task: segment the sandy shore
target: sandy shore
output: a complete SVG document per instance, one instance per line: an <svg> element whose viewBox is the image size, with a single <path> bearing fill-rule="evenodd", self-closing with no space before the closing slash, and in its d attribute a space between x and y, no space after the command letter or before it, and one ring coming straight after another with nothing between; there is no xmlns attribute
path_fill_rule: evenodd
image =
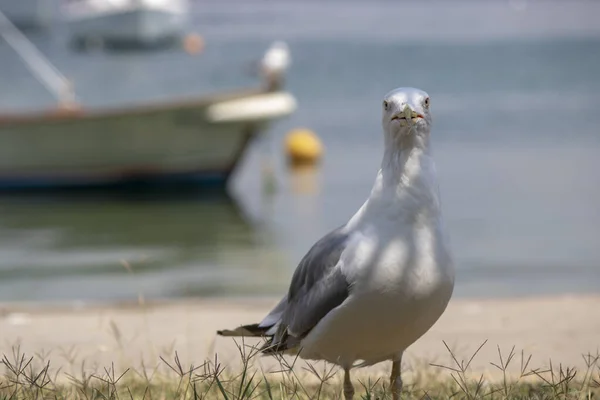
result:
<svg viewBox="0 0 600 400"><path fill-rule="evenodd" d="M157 365L160 355L171 360L176 350L184 363L198 364L217 353L222 364L237 363L238 358L236 347L230 338L215 338L216 329L257 321L274 305L277 299L245 300L239 299L168 303L145 306L82 308L0 305L0 353L11 354L13 345L19 344L27 355L40 355L50 360L53 366L63 366L63 371L79 371L83 359L87 366L106 366L113 362L121 368L126 366ZM491 377L499 377L490 362L498 362L498 345L506 356L513 346L518 353L511 372L518 370L521 350L532 355L531 367L546 367L550 358L555 366L559 364L584 368L583 353L596 353L600 347L600 296L494 300L453 300L446 312L434 327L407 351L404 368L436 368L427 365L432 362L449 365L450 358L443 341L453 348L459 358L466 359L487 339L486 344L472 363L474 373L484 373ZM271 359L260 360L266 369L273 366ZM379 369L389 367L384 363Z"/></svg>

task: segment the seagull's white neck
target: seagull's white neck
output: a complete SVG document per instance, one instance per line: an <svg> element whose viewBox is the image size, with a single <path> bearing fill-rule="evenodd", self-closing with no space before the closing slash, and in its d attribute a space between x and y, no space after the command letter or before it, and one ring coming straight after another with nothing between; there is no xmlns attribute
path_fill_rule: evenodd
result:
<svg viewBox="0 0 600 400"><path fill-rule="evenodd" d="M371 218L374 213L391 220L398 219L404 219L410 216L423 216L429 218L438 218L440 211L440 201L435 166L431 155L429 143L429 135L416 135L411 138L404 138L400 141L386 138L382 163L369 198L351 221L357 222L365 217Z"/></svg>
<svg viewBox="0 0 600 400"><path fill-rule="evenodd" d="M382 178L382 183L386 186L394 188L401 184L406 185L409 177L415 175L423 167L422 163L433 162L430 155L429 135L428 132L417 132L407 135L395 136L386 134L384 142L384 152L380 172Z"/></svg>

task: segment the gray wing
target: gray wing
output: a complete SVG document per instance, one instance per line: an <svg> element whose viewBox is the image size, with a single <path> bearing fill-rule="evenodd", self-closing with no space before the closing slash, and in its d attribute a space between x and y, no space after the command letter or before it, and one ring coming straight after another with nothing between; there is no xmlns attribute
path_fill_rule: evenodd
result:
<svg viewBox="0 0 600 400"><path fill-rule="evenodd" d="M338 306L349 296L349 284L338 266L338 261L347 244L349 236L340 227L326 235L313 246L300 262L293 275L287 297L287 303L281 315L281 319L276 332L269 345L273 351L283 351L297 344L299 340L306 336L325 315Z"/></svg>

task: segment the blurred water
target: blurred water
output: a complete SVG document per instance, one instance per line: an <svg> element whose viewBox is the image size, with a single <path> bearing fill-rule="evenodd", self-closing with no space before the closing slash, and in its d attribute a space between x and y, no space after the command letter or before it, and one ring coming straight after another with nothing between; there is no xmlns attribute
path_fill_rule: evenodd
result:
<svg viewBox="0 0 600 400"><path fill-rule="evenodd" d="M176 49L158 52L76 53L66 47L64 30L59 24L46 34L32 34L32 39L76 85L78 95L89 105L126 104L134 101L193 95L255 84L247 69L275 37L290 41L294 62L287 85L298 98L300 109L291 117L275 125L269 136L252 146L230 188L234 199L214 198L139 199L110 196L71 199L45 196L0 198L0 300L62 300L107 301L134 299L141 293L147 298L219 295L257 295L282 293L297 262L315 240L350 217L367 197L381 158L380 101L389 88L406 85L421 87L430 93L435 119L433 142L439 171L444 211L458 270L456 296L498 296L600 292L600 46L600 2L528 1L449 2L253 1L198 2L194 9L193 28L204 36L207 48L200 56L190 56ZM32 78L5 43L0 43L0 108L4 110L34 109L52 104L52 97ZM284 133L300 125L316 130L327 148L320 170L287 171L281 152ZM268 150L273 154L278 188L272 197L261 193L260 160ZM133 274L121 265L127 259Z"/></svg>

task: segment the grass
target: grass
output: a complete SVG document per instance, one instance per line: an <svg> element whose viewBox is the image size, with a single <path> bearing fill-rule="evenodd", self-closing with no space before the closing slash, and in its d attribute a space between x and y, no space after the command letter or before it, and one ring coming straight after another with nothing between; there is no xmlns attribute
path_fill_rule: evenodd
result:
<svg viewBox="0 0 600 400"><path fill-rule="evenodd" d="M53 368L47 354L25 355L19 346L13 346L11 354L4 355L0 362L0 400L17 399L224 399L342 399L341 374L337 367L321 363L312 364L293 358L278 358L278 369L265 372L255 361L259 355L256 347L236 341L241 365L229 368L221 364L216 356L197 365L183 365L177 353L170 359L160 358L152 369L142 364L138 369L117 369L113 364L105 368L89 368L82 364L77 371L65 372L62 367ZM490 381L471 372L470 364L484 344L467 360L459 359L445 343L451 361L449 365L431 364L433 368L418 367L411 371L403 371L404 383L403 399L563 399L600 399L600 355L584 355L586 369L582 371L560 365L551 365L545 370L530 368L531 356L516 353L514 348L504 355L498 347L498 360L491 362L490 367L498 371L500 378ZM355 398L368 400L392 398L387 386L388 378L384 375L367 376L356 369L353 379L356 390ZM508 372L511 368L517 371L516 375Z"/></svg>

